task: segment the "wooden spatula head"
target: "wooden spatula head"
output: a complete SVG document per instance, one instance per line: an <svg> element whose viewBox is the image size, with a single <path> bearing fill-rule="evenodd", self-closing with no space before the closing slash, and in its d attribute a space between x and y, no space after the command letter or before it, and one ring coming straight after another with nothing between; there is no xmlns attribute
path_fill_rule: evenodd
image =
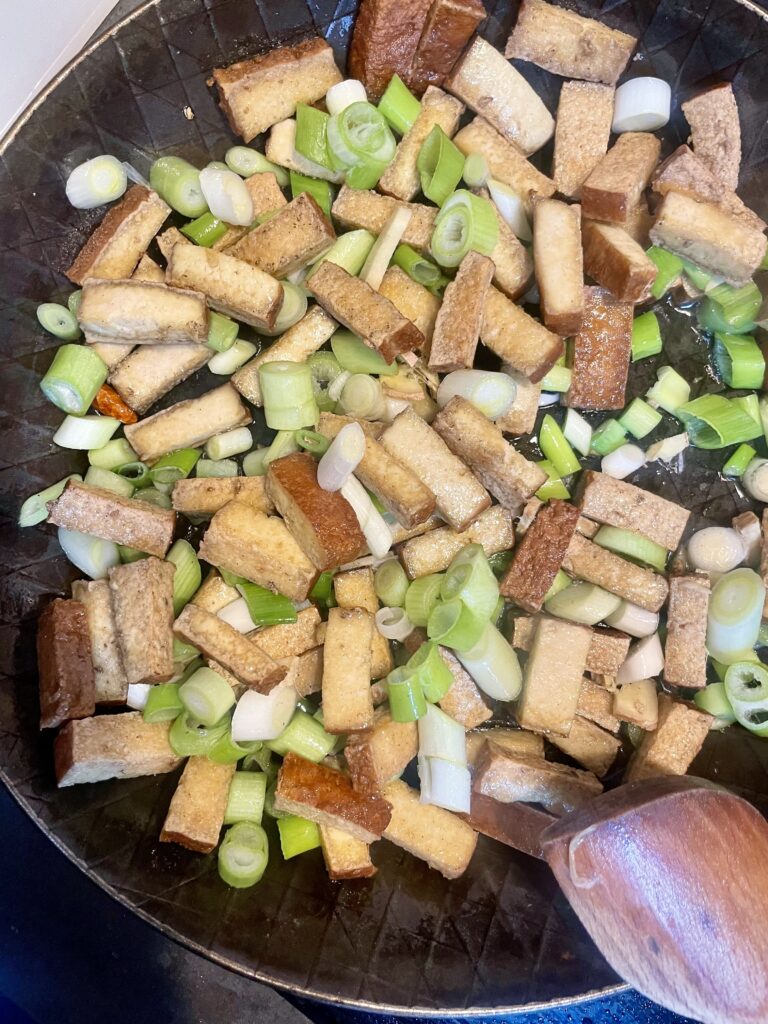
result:
<svg viewBox="0 0 768 1024"><path fill-rule="evenodd" d="M641 781L599 796L584 809L549 827L542 836L543 852L564 892L589 934L616 972L647 997L676 1012L708 1024L765 1024L768 1019L768 824L751 804L710 783L685 776Z"/></svg>

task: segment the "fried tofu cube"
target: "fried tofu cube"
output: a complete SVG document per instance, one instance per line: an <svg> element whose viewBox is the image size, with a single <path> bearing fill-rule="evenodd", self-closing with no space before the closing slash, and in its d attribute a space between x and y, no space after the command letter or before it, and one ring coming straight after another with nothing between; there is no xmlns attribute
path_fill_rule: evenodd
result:
<svg viewBox="0 0 768 1024"><path fill-rule="evenodd" d="M556 334L550 331L492 286L488 291L480 336L482 343L501 358L503 362L535 384L539 382L558 361L564 352L563 340Z"/></svg>
<svg viewBox="0 0 768 1024"><path fill-rule="evenodd" d="M419 96L428 85L442 85L456 63L477 26L486 18L486 12L481 0L433 0L418 45L408 76L407 84Z"/></svg>
<svg viewBox="0 0 768 1024"><path fill-rule="evenodd" d="M558 104L554 143L553 176L558 191L569 198L579 198L581 186L607 152L613 117L615 90L613 86L588 82L568 81L562 85Z"/></svg>
<svg viewBox="0 0 768 1024"><path fill-rule="evenodd" d="M573 721L568 737L552 734L547 737L560 751L580 763L584 768L600 778L607 773L615 761L621 746L621 740L592 721L577 714Z"/></svg>
<svg viewBox="0 0 768 1024"><path fill-rule="evenodd" d="M512 404L506 413L495 421L497 426L502 432L517 435L529 434L533 431L537 417L542 389L541 382L535 383L508 365L502 365L502 371L507 373L516 384L516 394Z"/></svg>
<svg viewBox="0 0 768 1024"><path fill-rule="evenodd" d="M576 533L572 538L562 566L570 574L609 591L650 611L658 611L667 599L668 587L666 579L659 574L630 562Z"/></svg>
<svg viewBox="0 0 768 1024"><path fill-rule="evenodd" d="M572 768L533 756L517 754L488 741L474 772L474 789L482 795L492 798L502 803L523 802L539 803L556 815L568 813L584 805L601 792L603 787L597 778L590 772Z"/></svg>
<svg viewBox="0 0 768 1024"><path fill-rule="evenodd" d="M583 323L573 342L571 367L572 373L570 386L564 398L564 404L572 408L587 409L619 409L624 407L626 400L626 388L631 356L631 340L634 308L631 303L618 301L602 288L584 287L585 305Z"/></svg>
<svg viewBox="0 0 768 1024"><path fill-rule="evenodd" d="M661 145L655 135L647 132L626 132L619 135L615 144L598 163L582 185L580 193L583 213L586 218L623 224L627 221L630 211L636 208L659 160Z"/></svg>
<svg viewBox="0 0 768 1024"><path fill-rule="evenodd" d="M467 756L468 764L474 765L479 758L487 741L491 741L503 749L530 756L544 757L544 742L541 736L525 730L497 727L481 731L477 730L468 732L466 736Z"/></svg>
<svg viewBox="0 0 768 1024"><path fill-rule="evenodd" d="M424 354L428 354L441 302L439 298L422 285L415 281L398 266L392 265L387 269L378 292L391 301L405 318L413 322L426 339L423 348Z"/></svg>
<svg viewBox="0 0 768 1024"><path fill-rule="evenodd" d="M680 505L624 481L618 480L606 474L591 470L585 472L577 498L577 504L583 515L599 523L632 530L649 538L669 551L674 551L680 543L691 513Z"/></svg>
<svg viewBox="0 0 768 1024"><path fill-rule="evenodd" d="M576 715L591 637L590 631L583 626L563 620L542 618L538 621L524 672L523 692L518 704L517 719L522 727L530 730L567 736Z"/></svg>
<svg viewBox="0 0 768 1024"><path fill-rule="evenodd" d="M148 723L144 721L141 711L116 715L104 715L68 722L58 734L54 742L55 773L58 787L103 781L115 778L131 778L168 773L175 770L182 761L171 748L168 738L171 722Z"/></svg>
<svg viewBox="0 0 768 1024"><path fill-rule="evenodd" d="M160 836L160 842L173 842L200 853L211 853L218 844L226 810L230 786L237 766L233 764L219 764L204 756L193 756L188 759L171 802Z"/></svg>
<svg viewBox="0 0 768 1024"><path fill-rule="evenodd" d="M339 829L326 825L320 825L321 848L329 877L334 880L344 880L368 878L376 874L376 868L371 861L370 844L364 842Z"/></svg>
<svg viewBox="0 0 768 1024"><path fill-rule="evenodd" d="M374 103L380 99L393 75L397 74L407 82L412 59L416 51L432 0L413 0L405 6L399 0L362 0L358 9L349 54L349 72L351 76L363 82L369 99Z"/></svg>
<svg viewBox="0 0 768 1024"><path fill-rule="evenodd" d="M205 296L199 291L182 288L171 288L162 283L134 279L112 280L90 278L84 283L77 315L79 323L89 337L96 340L156 345L167 344L206 343L209 331L209 315Z"/></svg>
<svg viewBox="0 0 768 1024"><path fill-rule="evenodd" d="M401 243L410 245L419 251L427 251L429 247L438 210L434 207L415 203L406 203L389 196L385 196L373 191L352 189L343 184L337 195L332 207L332 213L334 220L347 229L365 229L376 235L381 233L393 214L399 209L406 208L412 214L401 239Z"/></svg>
<svg viewBox="0 0 768 1024"><path fill-rule="evenodd" d="M247 233L237 242L226 250L226 254L244 261L279 279L285 278L292 273L306 266L327 251L336 239L335 231L314 198L307 193L301 193L267 221Z"/></svg>
<svg viewBox="0 0 768 1024"><path fill-rule="evenodd" d="M431 530L419 536L408 539L399 550L399 556L410 580L446 569L456 554L467 544L474 543L481 544L487 556L509 549L514 545L514 530L510 511L498 505L483 511L465 531L455 531L446 526Z"/></svg>
<svg viewBox="0 0 768 1024"><path fill-rule="evenodd" d="M708 577L703 575L671 576L669 582L669 599L667 617L667 635L664 650L664 678L667 683L688 688L699 688L706 685L707 650L706 645L707 620L710 595L710 582Z"/></svg>
<svg viewBox="0 0 768 1024"><path fill-rule="evenodd" d="M712 716L691 705L675 701L663 694L659 696L659 716L656 731L646 733L631 759L624 777L625 783L665 775L682 775L686 773L691 763L703 745L711 726Z"/></svg>
<svg viewBox="0 0 768 1024"><path fill-rule="evenodd" d="M391 807L391 819L383 833L384 838L424 861L448 879L458 878L467 868L477 845L477 833L467 824L451 812L437 806L421 803L418 792L399 779L386 785L382 794Z"/></svg>
<svg viewBox="0 0 768 1024"><path fill-rule="evenodd" d="M657 272L656 266L636 241L619 225L585 220L582 224L582 234L585 272L622 302L640 302L648 298Z"/></svg>
<svg viewBox="0 0 768 1024"><path fill-rule="evenodd" d="M81 719L93 715L95 710L95 676L92 661L91 640L85 606L80 601L56 599L43 610L38 623L37 646L41 718L39 728L54 728L71 719Z"/></svg>
<svg viewBox="0 0 768 1024"><path fill-rule="evenodd" d="M122 660L111 602L108 580L76 580L72 586L72 597L84 605L91 647L91 659L94 677L94 699L97 706L123 705L126 701L128 685ZM85 673L81 679L88 678Z"/></svg>
<svg viewBox="0 0 768 1024"><path fill-rule="evenodd" d="M169 680L174 675L173 652L173 584L175 565L152 556L135 562L116 566L109 570L109 584L114 617L127 683L160 682Z"/></svg>
<svg viewBox="0 0 768 1024"><path fill-rule="evenodd" d="M362 608L372 616L379 610L380 605L374 587L374 574L370 566L336 574L333 579L334 593L338 607L345 609ZM372 634L370 671L372 679L377 680L387 675L393 668L393 661L390 643L374 626Z"/></svg>
<svg viewBox="0 0 768 1024"><path fill-rule="evenodd" d="M297 611L297 619L295 623L285 623L261 628L248 635L253 643L274 660L288 659L300 656L320 645L319 630L321 623L320 613L314 605Z"/></svg>
<svg viewBox="0 0 768 1024"><path fill-rule="evenodd" d="M455 279L448 284L435 324L428 364L431 369L442 372L472 367L480 334L487 294L494 274L494 265L491 259L471 250L460 264Z"/></svg>
<svg viewBox="0 0 768 1024"><path fill-rule="evenodd" d="M366 732L354 732L349 736L344 753L353 787L361 794L380 793L388 783L400 777L407 766L416 756L418 751L418 734L415 722L395 722L388 711L380 709L375 712L373 727Z"/></svg>
<svg viewBox="0 0 768 1024"><path fill-rule="evenodd" d="M374 625L372 614L360 608L346 609L337 607L329 609L328 624L325 637L322 686L323 722L326 731L338 734L372 728L374 711L370 688L371 674L371 648Z"/></svg>
<svg viewBox="0 0 768 1024"><path fill-rule="evenodd" d="M531 613L539 611L561 565L571 539L575 531L579 514L578 509L566 502L554 499L539 511L516 550L511 563L500 585L500 592L505 597Z"/></svg>
<svg viewBox="0 0 768 1024"><path fill-rule="evenodd" d="M274 512L274 505L267 495L265 477L238 477L188 478L179 480L174 483L171 495L174 510L189 516L212 516L230 501L237 500L267 514Z"/></svg>
<svg viewBox="0 0 768 1024"><path fill-rule="evenodd" d="M683 113L691 129L691 139L695 154L728 189L734 191L738 188L741 159L741 131L738 108L731 82L722 82L681 104Z"/></svg>
<svg viewBox="0 0 768 1024"><path fill-rule="evenodd" d="M541 299L542 316L546 327L561 336L572 336L580 330L584 316L584 276L581 237L581 213L579 207L551 199L540 199L534 202L533 247L536 279Z"/></svg>

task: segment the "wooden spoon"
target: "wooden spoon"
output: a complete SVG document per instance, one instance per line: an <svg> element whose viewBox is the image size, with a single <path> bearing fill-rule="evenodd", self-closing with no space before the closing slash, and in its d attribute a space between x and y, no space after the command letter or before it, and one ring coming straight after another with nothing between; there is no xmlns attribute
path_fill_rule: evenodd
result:
<svg viewBox="0 0 768 1024"><path fill-rule="evenodd" d="M600 951L616 972L641 993L669 1009L707 1024L766 1024L768 1020L768 824L752 805L716 785L700 779L676 776L645 780L600 795L583 808L545 827L540 835L541 848L564 893Z"/></svg>

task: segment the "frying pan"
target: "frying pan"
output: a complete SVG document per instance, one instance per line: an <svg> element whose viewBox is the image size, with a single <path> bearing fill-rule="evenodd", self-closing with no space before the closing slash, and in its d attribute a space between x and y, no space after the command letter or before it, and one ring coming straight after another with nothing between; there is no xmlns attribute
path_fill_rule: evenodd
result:
<svg viewBox="0 0 768 1024"><path fill-rule="evenodd" d="M617 990L620 982L588 938L545 865L481 837L477 853L464 877L450 883L395 847L380 842L373 853L380 872L373 880L342 884L328 880L318 851L285 863L275 855L263 882L251 890L229 891L218 879L214 857L205 857L157 841L176 779L172 775L55 790L50 735L39 735L34 645L35 617L51 596L66 593L74 572L59 552L54 530L46 527L20 531L14 522L25 496L83 466L80 455L55 449L50 438L62 415L43 399L37 383L52 359L54 339L37 326L36 304L65 296L73 289L62 273L100 216L75 210L65 201L64 182L71 167L101 150L129 160L143 172L157 155L177 153L199 164L221 155L234 141L205 82L211 69L311 33L325 34L343 62L353 26L356 0L152 0L107 33L51 84L0 147L0 625L0 775L21 805L58 847L95 882L162 931L200 953L252 978L301 994L350 1006L427 1015L538 1010ZM768 20L749 0L569 0L566 5L640 37L632 72L655 74L673 83L676 101L716 81L733 80L740 106L744 143L741 195L766 218L768 176L767 80ZM689 450L673 464L649 469L637 482L691 508L694 526L723 521L751 506L736 486L718 475L723 455ZM691 772L727 785L768 814L768 743L732 729L709 737ZM657 303L666 343L664 358L694 382L693 394L720 388L706 368L705 346L687 317ZM488 0L483 36L501 46L516 16L517 2ZM524 63L520 68L554 111L560 80ZM649 359L631 368L630 395L648 388L660 359ZM211 387L207 369L165 399L161 406ZM686 125L678 112L664 134L665 154L686 138ZM673 432L669 421L650 440Z"/></svg>

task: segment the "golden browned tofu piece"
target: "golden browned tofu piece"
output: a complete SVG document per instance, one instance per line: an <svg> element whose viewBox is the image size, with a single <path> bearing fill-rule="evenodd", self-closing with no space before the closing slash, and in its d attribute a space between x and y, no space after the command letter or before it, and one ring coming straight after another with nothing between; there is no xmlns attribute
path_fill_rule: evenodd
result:
<svg viewBox="0 0 768 1024"><path fill-rule="evenodd" d="M177 245L193 245L194 243L180 232L178 228L170 226L155 238L160 251L167 263L170 259L173 248Z"/></svg>
<svg viewBox="0 0 768 1024"><path fill-rule="evenodd" d="M193 756L188 759L172 799L160 836L160 842L173 842L200 853L210 853L218 844L226 810L230 785L236 769L235 764L219 764L204 756Z"/></svg>
<svg viewBox="0 0 768 1024"><path fill-rule="evenodd" d="M456 531L446 526L433 529L419 536L412 537L405 541L399 551L399 555L408 575L411 579L445 570L456 554L466 545L472 543L481 544L487 556L511 548L514 544L514 531L511 512L499 505L487 509L478 516L465 531Z"/></svg>
<svg viewBox="0 0 768 1024"><path fill-rule="evenodd" d="M272 125L293 115L299 103L311 104L323 98L330 87L342 80L330 47L322 38L312 38L296 45L273 49L262 55L213 71L213 78L219 90L220 104L234 132L240 135L247 144Z"/></svg>
<svg viewBox="0 0 768 1024"><path fill-rule="evenodd" d="M378 291L393 303L402 315L414 323L424 336L425 342L422 350L428 355L437 316L441 306L441 300L422 285L415 281L398 266L392 265L387 270Z"/></svg>
<svg viewBox="0 0 768 1024"><path fill-rule="evenodd" d="M263 224L250 231L241 239L226 250L227 254L244 261L279 279L283 278L307 265L327 251L336 239L335 231L314 198L307 193L300 193L296 198Z"/></svg>
<svg viewBox="0 0 768 1024"><path fill-rule="evenodd" d="M617 631L603 628L590 629L591 637L585 667L588 672L605 676L615 676L626 657L630 641L629 637ZM539 618L527 616L519 616L513 619L513 636L512 643L515 648L527 651L531 649Z"/></svg>
<svg viewBox="0 0 768 1024"><path fill-rule="evenodd" d="M182 761L171 748L168 738L171 722L146 723L141 712L130 712L117 715L102 715L69 722L60 730L54 742L55 773L58 787L102 781L115 778L130 778L168 773L176 769Z"/></svg>
<svg viewBox="0 0 768 1024"><path fill-rule="evenodd" d="M518 511L543 483L547 476L538 466L521 455L503 436L499 428L472 404L461 396L456 396L438 413L433 422L433 428L444 440L452 452L466 464L489 491L505 508Z"/></svg>
<svg viewBox="0 0 768 1024"><path fill-rule="evenodd" d="M620 727L620 722L613 712L613 693L585 676L582 682L582 686L579 696L577 708L578 715L593 722L609 732L616 733Z"/></svg>
<svg viewBox="0 0 768 1024"><path fill-rule="evenodd" d="M468 732L466 736L467 758L468 764L473 765L477 762L487 741L491 741L503 749L529 756L544 757L544 740L540 735L520 729L512 729L500 727L496 727L485 730L475 730Z"/></svg>
<svg viewBox="0 0 768 1024"><path fill-rule="evenodd" d="M329 877L334 880L346 880L372 877L378 871L371 861L370 844L364 842L339 829L325 825L320 825L320 834L322 851Z"/></svg>
<svg viewBox="0 0 768 1024"><path fill-rule="evenodd" d="M375 711L373 728L365 732L354 732L349 737L344 752L353 786L358 792L365 794L379 793L389 782L400 777L408 764L416 757L418 750L418 734L415 722L395 722L388 711L382 708Z"/></svg>
<svg viewBox="0 0 768 1024"><path fill-rule="evenodd" d="M118 363L109 375L109 382L126 402L138 415L142 415L156 402L180 383L206 364L214 354L208 345L193 344L153 345L139 345ZM115 345L98 345L99 355L103 347L120 348Z"/></svg>
<svg viewBox="0 0 768 1024"><path fill-rule="evenodd" d="M490 255L494 268L493 282L501 292L513 301L523 295L528 289L533 277L533 261L528 249L519 241L507 223L503 218L495 204L492 204L496 217L498 229L498 240ZM476 193L487 200L490 196L485 189L478 189Z"/></svg>
<svg viewBox="0 0 768 1024"><path fill-rule="evenodd" d="M75 581L72 586L73 598L83 604L90 640L90 651L94 680L94 698L96 706L125 705L128 684L119 646L108 581L104 579Z"/></svg>
<svg viewBox="0 0 768 1024"><path fill-rule="evenodd" d="M593 773L599 778L606 774L616 759L621 743L620 739L593 722L577 714L573 721L568 737L552 734L547 737L559 750L578 762L587 770Z"/></svg>
<svg viewBox="0 0 768 1024"><path fill-rule="evenodd" d="M286 623L261 628L249 634L249 639L273 660L292 658L301 655L318 646L321 642L318 636L318 630L321 624L321 618L318 610L313 604L297 613L297 621L293 623Z"/></svg>
<svg viewBox="0 0 768 1024"><path fill-rule="evenodd" d="M559 360L564 351L563 341L558 335L550 331L492 286L488 291L480 336L482 343L501 358L503 362L534 383L540 381Z"/></svg>
<svg viewBox="0 0 768 1024"><path fill-rule="evenodd" d="M457 531L464 530L491 502L490 496L480 482L461 461L453 454L440 436L414 412L409 408L400 413L381 436L381 442L391 455L417 475L435 496L439 514Z"/></svg>
<svg viewBox="0 0 768 1024"><path fill-rule="evenodd" d="M214 515L200 545L199 556L209 563L283 594L296 602L305 600L317 575L317 570L293 537L282 519L265 515L236 500L226 505Z"/></svg>
<svg viewBox="0 0 768 1024"><path fill-rule="evenodd" d="M642 729L651 732L657 728L659 717L659 696L656 679L641 679L630 683L626 683L612 691L613 705L613 714L621 721L637 725Z"/></svg>
<svg viewBox="0 0 768 1024"><path fill-rule="evenodd" d="M516 146L526 155L534 154L551 138L554 130L554 120L539 96L523 77L492 44L477 36L453 70L445 88L457 96L476 113L481 115L508 141Z"/></svg>
<svg viewBox="0 0 768 1024"><path fill-rule="evenodd" d="M634 308L631 303L618 301L603 288L590 286L583 289L585 304L582 326L573 341L571 367L571 384L563 399L566 406L582 409L622 409L626 401L626 387L631 356L631 340Z"/></svg>
<svg viewBox="0 0 768 1024"><path fill-rule="evenodd" d="M505 57L530 61L557 75L613 85L625 69L637 43L635 38L592 19L581 16L560 6L540 0L522 0L516 24L505 49Z"/></svg>
<svg viewBox="0 0 768 1024"><path fill-rule="evenodd" d="M538 512L532 524L526 531L514 554L513 560L500 584L500 591L503 596L529 612L539 611L561 565L571 539L575 531L579 513L574 506L564 501L553 499Z"/></svg>
<svg viewBox="0 0 768 1024"><path fill-rule="evenodd" d="M625 223L631 210L636 207L658 163L661 145L655 135L645 132L626 132L619 135L615 144L598 163L582 185L580 195L584 217L594 220Z"/></svg>
<svg viewBox="0 0 768 1024"><path fill-rule="evenodd" d="M225 607L240 598L240 593L236 588L227 584L216 569L211 569L201 586L192 598L190 603L212 614L216 614Z"/></svg>
<svg viewBox="0 0 768 1024"><path fill-rule="evenodd" d="M405 5L399 0L362 0L358 8L349 54L349 75L363 82L370 101L375 103L380 99L393 75L397 74L407 81L411 63L425 24L431 0L415 0Z"/></svg>
<svg viewBox="0 0 768 1024"><path fill-rule="evenodd" d="M436 87L431 86L426 90L421 103L421 110L412 126L400 141L393 159L382 176L377 187L384 193L405 201L411 201L421 190L420 174L417 168L417 159L422 146L435 126L439 127L450 139L455 133L464 108L460 102Z"/></svg>
<svg viewBox="0 0 768 1024"><path fill-rule="evenodd" d="M562 566L570 574L601 587L616 595L651 611L658 611L667 599L668 586L665 578L649 569L643 568L605 549L577 533L572 538Z"/></svg>
<svg viewBox="0 0 768 1024"><path fill-rule="evenodd" d="M59 498L49 505L48 523L132 547L145 553L163 557L171 545L176 521L175 513L144 502L133 501L108 490L91 486L75 480L70 480Z"/></svg>
<svg viewBox="0 0 768 1024"><path fill-rule="evenodd" d="M422 860L449 880L459 877L467 868L477 844L477 835L471 827L451 812L437 806L421 803L418 792L399 779L386 785L382 794L391 807L391 819L383 834L386 839Z"/></svg>
<svg viewBox="0 0 768 1024"><path fill-rule="evenodd" d="M583 626L563 620L542 618L538 621L524 672L524 686L518 705L517 718L521 727L535 731L567 736L575 716L591 638L590 631Z"/></svg>
<svg viewBox="0 0 768 1024"><path fill-rule="evenodd" d="M534 268L541 301L542 317L547 328L564 337L572 336L580 330L584 314L584 280L580 207L551 199L542 199L534 202L533 233Z"/></svg>
<svg viewBox="0 0 768 1024"><path fill-rule="evenodd" d="M246 188L251 196L255 221L261 218L266 214L281 210L288 204L273 172L266 172L253 174L245 180ZM224 251L244 237L251 229L250 227L234 226L230 225L224 234L211 245L212 250Z"/></svg>
<svg viewBox="0 0 768 1024"><path fill-rule="evenodd" d="M441 86L454 66L476 28L486 17L486 12L481 0L433 0L413 60L407 81L410 88L419 96L428 84Z"/></svg>
<svg viewBox="0 0 768 1024"><path fill-rule="evenodd" d="M408 204L389 196L384 196L372 191L352 189L344 185L340 188L332 207L333 218L343 227L349 229L365 229L376 235L380 234L395 211L406 207L412 215L401 239L402 243L410 245L420 251L428 250L436 216L439 211L434 207L413 203Z"/></svg>
<svg viewBox="0 0 768 1024"><path fill-rule="evenodd" d="M674 551L679 545L691 513L682 506L629 483L589 469L584 475L577 500L578 506L583 515L600 523L634 531L644 535L670 551Z"/></svg>
<svg viewBox="0 0 768 1024"><path fill-rule="evenodd" d="M177 288L169 288L164 284L133 279L109 280L89 278L84 285L77 315L80 325L90 338L97 340L156 345L164 344L205 343L208 336L209 323L207 303L202 292Z"/></svg>
<svg viewBox="0 0 768 1024"><path fill-rule="evenodd" d="M632 756L624 777L625 783L665 775L682 775L686 773L691 763L703 745L711 726L712 716L688 704L676 701L662 693L659 697L659 716L656 730L645 734L640 745Z"/></svg>
<svg viewBox="0 0 768 1024"><path fill-rule="evenodd" d="M133 185L118 204L110 208L104 218L92 234L66 273L70 280L77 285L82 285L87 278L120 279L129 278L154 237L171 212L171 208L156 193L141 185Z"/></svg>
<svg viewBox="0 0 768 1024"><path fill-rule="evenodd" d="M295 674L292 681L298 695L302 697L321 692L323 667L323 647L317 647L311 650L307 651L293 659L281 659L279 663L284 665L289 670L295 667Z"/></svg>
<svg viewBox="0 0 768 1024"><path fill-rule="evenodd" d="M487 294L494 274L493 260L471 250L463 260L454 279L446 287L443 301L437 316L430 352L428 366L433 370L446 373L458 369L472 367L480 334Z"/></svg>
<svg viewBox="0 0 768 1024"><path fill-rule="evenodd" d="M542 389L541 384L532 382L525 376L507 365L501 367L514 381L517 389L513 403L507 412L495 421L498 428L504 432L516 435L530 434L534 428L537 416Z"/></svg>
<svg viewBox="0 0 768 1024"><path fill-rule="evenodd" d="M738 109L731 82L723 82L700 93L682 104L682 111L691 128L691 140L695 154L728 189L735 191L738 186L741 160L741 131Z"/></svg>
<svg viewBox="0 0 768 1024"><path fill-rule="evenodd" d="M165 279L165 273L162 267L149 256L145 253L141 258L135 270L131 276L135 280L164 283Z"/></svg>
<svg viewBox="0 0 768 1024"><path fill-rule="evenodd" d="M454 681L447 693L438 703L442 710L466 729L472 729L490 719L493 713L485 703L479 689L472 678L455 656L448 648L440 647L441 657L451 671Z"/></svg>
<svg viewBox="0 0 768 1024"><path fill-rule="evenodd" d="M274 513L274 506L266 494L266 477L241 477L204 478L188 478L175 481L171 495L174 509L186 515L199 516L212 516L231 500L243 502L264 513Z"/></svg>
<svg viewBox="0 0 768 1024"><path fill-rule="evenodd" d="M85 606L78 600L55 599L43 611L38 620L37 639L37 654L39 681L40 729L57 727L67 720L85 718L95 714L95 675L92 659L91 641Z"/></svg>
<svg viewBox="0 0 768 1024"><path fill-rule="evenodd" d="M372 616L379 610L380 604L375 591L373 569L368 567L336 573L333 580L334 594L338 607L344 609L362 608ZM372 632L371 647L370 678L376 680L381 679L389 673L394 666L390 643L378 630L374 625Z"/></svg>
<svg viewBox="0 0 768 1024"><path fill-rule="evenodd" d="M572 768L536 757L517 754L488 742L476 767L474 778L474 787L476 791L501 803L524 802L540 803L547 809L557 814L568 813L582 806L602 791L602 785L592 773Z"/></svg>
<svg viewBox="0 0 768 1024"><path fill-rule="evenodd" d="M637 242L619 225L585 220L582 224L582 235L585 272L599 284L608 289L616 299L626 302L640 302L648 297L657 272L656 266Z"/></svg>
<svg viewBox="0 0 768 1024"><path fill-rule="evenodd" d="M301 548L320 572L351 561L366 549L366 543L353 508L339 492L329 492L322 489L317 482L317 460L307 453L296 452L269 463L266 480L267 493Z"/></svg>
<svg viewBox="0 0 768 1024"><path fill-rule="evenodd" d="M370 688L371 674L371 647L374 627L373 616L362 608L346 609L338 607L330 609L325 637L322 687L323 725L327 732L339 734L368 729L373 725L374 711Z"/></svg>
<svg viewBox="0 0 768 1024"><path fill-rule="evenodd" d="M669 582L669 599L667 615L667 635L664 647L664 681L673 685L691 688L699 688L706 685L707 650L706 645L707 620L710 594L710 579L704 575L671 576Z"/></svg>
<svg viewBox="0 0 768 1024"><path fill-rule="evenodd" d="M613 117L615 87L589 82L567 81L562 85L558 104L554 143L553 176L558 191L569 198L579 198L581 186L607 152Z"/></svg>
<svg viewBox="0 0 768 1024"><path fill-rule="evenodd" d="M173 580L176 566L152 556L135 562L116 566L109 570L109 586L116 629L127 683L155 683L169 680L174 674L173 651Z"/></svg>

